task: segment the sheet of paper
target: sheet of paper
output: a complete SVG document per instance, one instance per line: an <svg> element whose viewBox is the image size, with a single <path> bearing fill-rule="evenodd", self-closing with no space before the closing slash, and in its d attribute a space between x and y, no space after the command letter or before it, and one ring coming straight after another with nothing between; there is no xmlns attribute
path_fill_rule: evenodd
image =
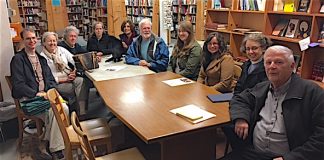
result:
<svg viewBox="0 0 324 160"><path fill-rule="evenodd" d="M185 119L194 124L204 121L211 118L216 117L216 115L205 110L204 110L197 106L193 104L189 104L191 105L188 105L181 107L170 110L170 112L177 115L178 112L190 112L195 113L196 116L197 114L202 116L203 117L196 120L192 121L183 117L180 117L184 119Z"/></svg>
<svg viewBox="0 0 324 160"><path fill-rule="evenodd" d="M164 83L168 84L170 86L176 86L188 84L194 83L196 82L191 80L187 78L182 77L184 78L180 78L168 80L162 81Z"/></svg>
<svg viewBox="0 0 324 160"><path fill-rule="evenodd" d="M307 49L308 49L310 42L310 37L308 37L299 41L299 45L302 52L303 51Z"/></svg>
<svg viewBox="0 0 324 160"><path fill-rule="evenodd" d="M107 68L106 71L118 71L123 69L127 67L125 66L111 66Z"/></svg>

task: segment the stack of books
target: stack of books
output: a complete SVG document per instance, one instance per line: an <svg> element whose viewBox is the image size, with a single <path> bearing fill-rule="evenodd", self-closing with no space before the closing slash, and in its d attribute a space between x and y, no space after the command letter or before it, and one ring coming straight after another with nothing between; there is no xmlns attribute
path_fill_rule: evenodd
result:
<svg viewBox="0 0 324 160"><path fill-rule="evenodd" d="M311 78L316 81L323 81L324 71L324 61L319 61L315 63L314 64L312 69L312 73Z"/></svg>

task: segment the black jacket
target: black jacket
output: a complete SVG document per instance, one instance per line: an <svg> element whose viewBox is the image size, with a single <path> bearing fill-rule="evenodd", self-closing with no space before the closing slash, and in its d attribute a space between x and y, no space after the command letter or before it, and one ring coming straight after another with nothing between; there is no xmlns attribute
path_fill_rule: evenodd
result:
<svg viewBox="0 0 324 160"><path fill-rule="evenodd" d="M240 93L245 89L254 87L257 83L268 80L267 76L266 75L264 66L264 62L262 59L262 61L258 63L256 68L249 74L248 75L248 70L251 64L252 64L251 61L249 61L245 62L242 66L242 70L241 75L237 82L234 92L235 95Z"/></svg>
<svg viewBox="0 0 324 160"><path fill-rule="evenodd" d="M295 74L292 74L291 81L287 93L282 103L283 117L290 150L286 155L282 155L284 160L324 160L324 90L313 82L302 79ZM252 137L254 128L257 122L261 119L259 114L265 102L270 84L269 80L256 85L254 88L245 90L233 98L230 103L230 114L233 121L240 118L245 119L249 125L249 134L248 138L252 145Z"/></svg>
<svg viewBox="0 0 324 160"><path fill-rule="evenodd" d="M29 60L25 51L25 49L23 49L14 56L11 61L10 66L10 70L12 78L12 96L17 99L19 99L25 97L32 98L36 96L36 95L39 91L38 87L39 87L37 80L36 82L36 77L33 70L32 65ZM45 87L44 91L46 91L52 88L56 88L56 82L49 67L45 58L41 56L37 53L42 69Z"/></svg>
<svg viewBox="0 0 324 160"><path fill-rule="evenodd" d="M77 43L76 43L74 48L72 48L68 45L67 45L65 41L62 41L58 43L58 46L64 47L66 49L71 53L74 55L82 53L86 53L87 51L87 50Z"/></svg>
<svg viewBox="0 0 324 160"><path fill-rule="evenodd" d="M101 39L99 41L95 35L94 33L89 39L87 43L87 50L90 51L94 51L101 52L105 55L111 54L117 51L121 52L123 51L121 41L115 37L107 34L103 34Z"/></svg>

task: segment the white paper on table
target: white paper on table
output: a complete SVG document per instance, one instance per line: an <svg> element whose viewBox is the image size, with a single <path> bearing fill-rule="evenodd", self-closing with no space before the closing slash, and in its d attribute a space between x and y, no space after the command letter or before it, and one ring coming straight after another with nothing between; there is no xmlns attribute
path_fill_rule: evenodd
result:
<svg viewBox="0 0 324 160"><path fill-rule="evenodd" d="M107 68L106 71L118 71L123 69L127 67L125 66L111 66Z"/></svg>
<svg viewBox="0 0 324 160"><path fill-rule="evenodd" d="M299 41L300 50L303 51L307 49L308 49L310 42L310 37L308 37Z"/></svg>
<svg viewBox="0 0 324 160"><path fill-rule="evenodd" d="M206 120L211 118L216 117L216 115L205 110L193 104L189 104L191 105L188 105L181 107L170 110L171 113L176 114L179 112L192 112L194 113L202 116L202 118L201 118L193 121L187 120L190 121L190 122L195 124Z"/></svg>
<svg viewBox="0 0 324 160"><path fill-rule="evenodd" d="M180 78L168 80L162 81L164 83L168 84L170 86L176 86L188 84L194 83L196 82L191 80L187 78L182 77L184 78Z"/></svg>

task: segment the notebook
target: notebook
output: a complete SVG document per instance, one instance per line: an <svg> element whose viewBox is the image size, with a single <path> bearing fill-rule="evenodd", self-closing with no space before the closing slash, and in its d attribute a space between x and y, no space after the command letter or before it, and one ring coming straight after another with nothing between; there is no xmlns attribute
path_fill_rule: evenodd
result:
<svg viewBox="0 0 324 160"><path fill-rule="evenodd" d="M205 110L200 107L193 104L189 104L191 105L187 105L170 110L171 113L175 114L180 117L181 117L186 120L193 124L195 124L206 120L212 118L216 116L216 115Z"/></svg>
<svg viewBox="0 0 324 160"><path fill-rule="evenodd" d="M227 102L231 100L233 96L233 93L226 93L222 94L213 94L207 95L208 99L214 103L219 102Z"/></svg>

